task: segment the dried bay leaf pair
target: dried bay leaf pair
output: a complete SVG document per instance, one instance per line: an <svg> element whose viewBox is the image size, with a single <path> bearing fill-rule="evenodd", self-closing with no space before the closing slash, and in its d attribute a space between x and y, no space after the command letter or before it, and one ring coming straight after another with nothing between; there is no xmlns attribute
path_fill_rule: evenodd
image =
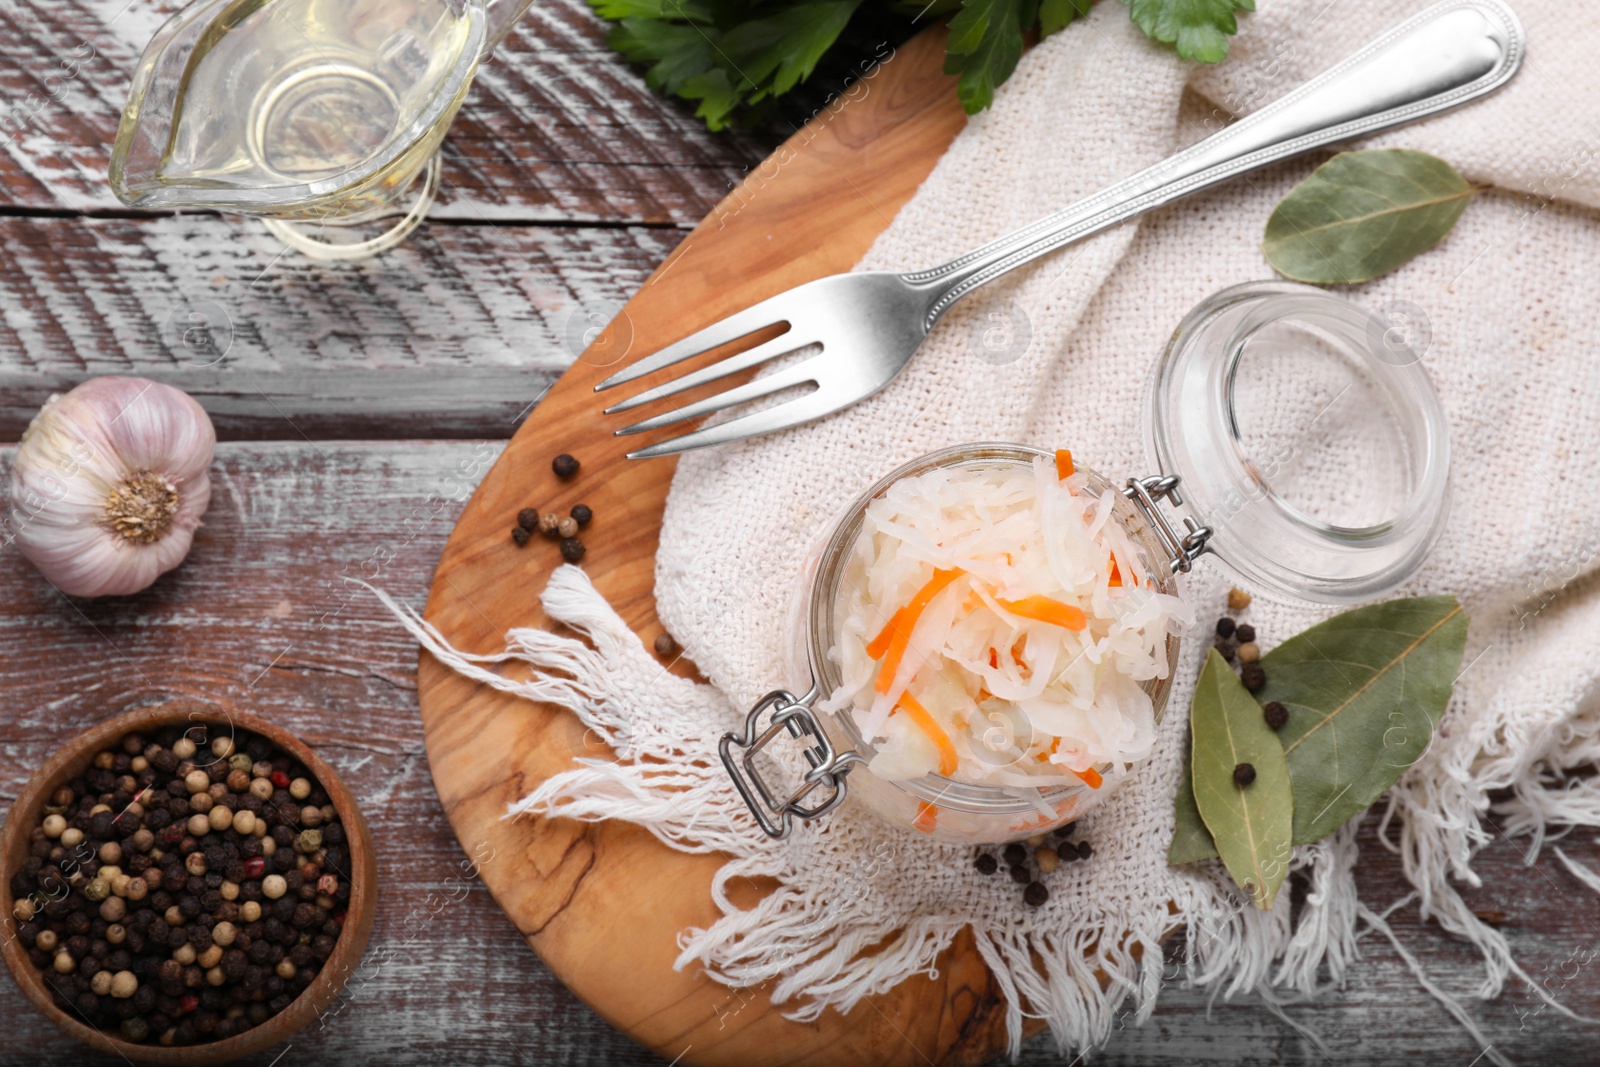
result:
<svg viewBox="0 0 1600 1067"><path fill-rule="evenodd" d="M1260 907L1269 907L1286 871L1289 846L1321 840L1376 801L1423 753L1447 705L1464 649L1468 619L1455 596L1435 596L1391 601L1344 612L1284 642L1260 660L1268 682L1252 696L1214 651L1206 662L1191 709L1191 758L1175 798L1176 825L1168 863L1179 864L1220 855L1232 875ZM1276 735L1265 725L1261 704L1280 701L1289 712L1288 723ZM1223 767L1231 752L1237 762L1251 762L1256 773L1251 785L1240 787L1232 780L1233 763ZM1259 755L1263 735L1280 748L1287 789L1276 785L1277 761Z"/></svg>

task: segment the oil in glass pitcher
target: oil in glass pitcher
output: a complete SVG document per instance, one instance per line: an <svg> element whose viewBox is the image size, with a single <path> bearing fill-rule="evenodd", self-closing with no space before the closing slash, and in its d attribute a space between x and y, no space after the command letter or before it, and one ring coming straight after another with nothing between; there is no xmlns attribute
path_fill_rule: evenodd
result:
<svg viewBox="0 0 1600 1067"><path fill-rule="evenodd" d="M120 200L140 208L203 208L264 216L275 235L317 259L357 258L393 247L421 222L438 186L438 148L481 61L527 7L530 0L197 0L174 15L158 32L141 59L112 153L110 181ZM404 216L380 237L348 243L329 239L332 231L397 214Z"/></svg>

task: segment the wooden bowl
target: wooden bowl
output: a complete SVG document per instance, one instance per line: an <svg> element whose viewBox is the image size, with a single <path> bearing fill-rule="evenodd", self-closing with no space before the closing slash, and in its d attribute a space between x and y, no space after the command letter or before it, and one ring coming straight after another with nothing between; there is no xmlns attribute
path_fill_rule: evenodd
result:
<svg viewBox="0 0 1600 1067"><path fill-rule="evenodd" d="M0 950L12 975L33 1005L66 1033L95 1048L145 1062L184 1065L217 1063L257 1053L289 1038L331 1006L365 950L374 921L376 901L376 865L370 831L355 802L334 771L305 744L269 722L224 705L185 700L129 711L92 727L50 758L26 785L11 808L0 835L0 924L6 932ZM49 989L18 938L13 936L11 876L28 860L31 830L39 824L43 808L53 791L88 769L95 755L131 732L145 733L187 723L254 731L303 764L327 793L346 831L352 878L346 923L334 950L311 984L284 1010L258 1026L228 1038L181 1047L130 1043L111 1033L90 1026L55 1006Z"/></svg>

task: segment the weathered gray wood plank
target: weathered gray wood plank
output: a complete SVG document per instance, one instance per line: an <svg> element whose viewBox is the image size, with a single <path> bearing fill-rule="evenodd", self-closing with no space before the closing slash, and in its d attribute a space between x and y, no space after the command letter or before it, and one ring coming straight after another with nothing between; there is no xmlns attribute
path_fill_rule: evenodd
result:
<svg viewBox="0 0 1600 1067"><path fill-rule="evenodd" d="M508 39L473 87L445 148L444 192L432 215L437 219L693 223L706 214L740 176L774 147L766 138L709 133L684 105L652 95L639 75L603 46L604 27L581 0L541 0ZM68 3L16 2L0 6L0 212L9 207L78 212L121 209L105 182L110 149L140 53L179 0L74 0Z"/></svg>
<svg viewBox="0 0 1600 1067"><path fill-rule="evenodd" d="M526 408L584 348L586 331L608 320L681 238L679 229L649 227L442 226L426 228L390 254L360 263L321 265L285 251L254 221L201 215L152 219L0 218L0 441L15 440L47 396L98 374L136 374L167 381L192 393L210 410L223 437L287 439L465 437L509 437Z"/></svg>
<svg viewBox="0 0 1600 1067"><path fill-rule="evenodd" d="M342 1012L297 1037L283 1063L660 1064L578 1003L536 959L480 886L458 878L466 853L451 835L431 786L414 694L416 649L376 603L348 581L364 576L420 608L439 552L468 492L499 450L495 442L224 443L215 466L213 506L189 561L142 595L111 602L68 601L54 593L10 546L0 550L0 802L13 798L31 766L83 726L126 707L179 693L230 698L289 727L329 757L360 799L379 843L382 889L372 950L381 965L354 988ZM1372 939L1345 987L1313 1005L1287 1008L1292 1026L1254 1000L1219 1006L1207 1017L1206 993L1169 985L1150 1024L1124 1029L1094 1062L1165 1067L1194 1064L1471 1064L1482 1050L1420 990L1389 947ZM1477 863L1486 885L1470 895L1474 907L1503 914L1505 931L1524 966L1550 983L1574 1008L1600 1014L1600 986L1592 975L1600 940L1600 905L1546 852L1534 869L1524 868L1516 845L1499 839ZM1590 1029L1542 1009L1530 992L1513 985L1501 1002L1471 1005L1491 1042L1520 1062L1576 1067L1593 1063ZM61 1065L95 1061L33 1014L10 982L0 982L0 1016L7 1019L0 1063ZM1481 974L1476 953L1401 910L1394 926L1441 986L1469 997ZM1368 830L1360 875L1370 902L1381 906L1404 893L1396 863ZM1587 834L1561 842L1576 858L1600 869L1600 846ZM1063 1063L1046 1039L1028 1045L1024 1064ZM604 541L596 537L589 558L603 565ZM0 447L0 485L14 450ZM254 1061L266 1067L279 1049Z"/></svg>

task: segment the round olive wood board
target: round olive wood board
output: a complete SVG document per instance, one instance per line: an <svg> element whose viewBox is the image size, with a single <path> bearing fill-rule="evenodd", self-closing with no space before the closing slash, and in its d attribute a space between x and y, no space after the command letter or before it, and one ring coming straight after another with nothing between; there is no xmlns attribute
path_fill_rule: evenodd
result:
<svg viewBox="0 0 1600 1067"><path fill-rule="evenodd" d="M781 147L692 232L542 400L482 482L453 531L435 575L425 615L457 649L498 652L509 628L548 624L537 597L561 557L555 544L537 536L521 548L509 536L520 508L563 513L580 501L594 509L584 565L599 590L648 645L662 632L653 599L654 559L673 460L628 461L623 453L641 439L611 436L626 417L603 417L593 386L620 366L743 307L802 282L851 268L923 180L966 121L942 67L944 33L934 29L903 46L833 110L824 111ZM580 755L605 753L565 709L531 703L456 676L425 652L419 666L419 697L433 779L455 832L497 901L554 973L607 1020L671 1061L710 1064L957 1064L986 1062L1005 1046L1000 992L966 934L938 961L937 978L917 977L843 1015L833 1011L806 1025L785 1018L761 990L730 991L696 969L674 970L679 931L715 921L709 883L722 858L679 854L631 824L501 818L509 805ZM578 456L583 469L568 483L554 477L550 460L563 451Z"/></svg>

